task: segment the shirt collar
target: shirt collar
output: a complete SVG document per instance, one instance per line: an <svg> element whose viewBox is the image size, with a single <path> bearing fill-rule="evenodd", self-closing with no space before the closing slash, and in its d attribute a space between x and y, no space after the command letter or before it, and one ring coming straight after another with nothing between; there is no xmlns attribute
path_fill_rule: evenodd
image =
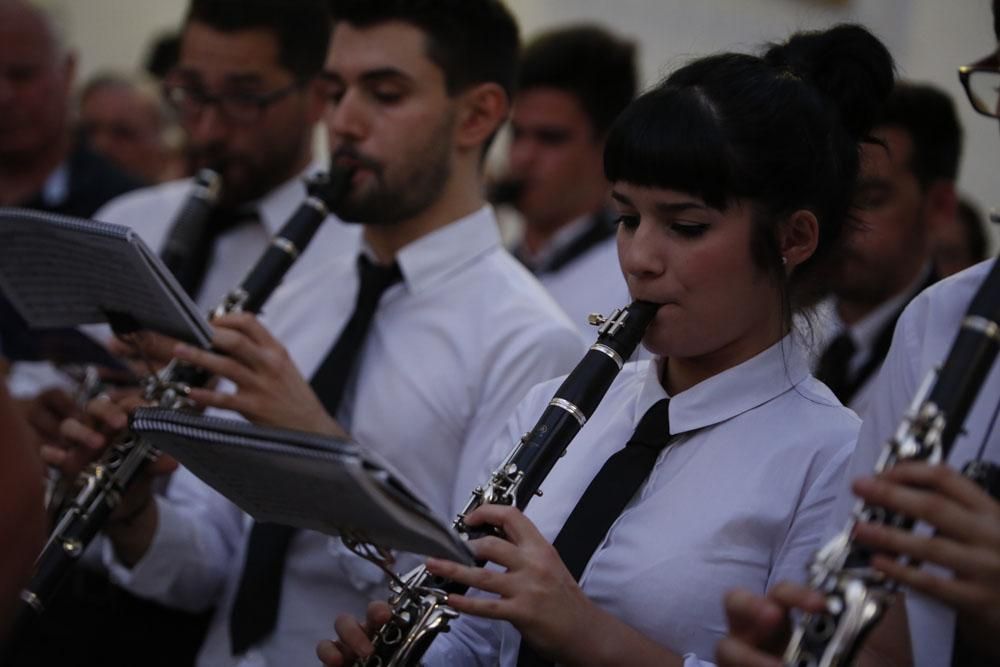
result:
<svg viewBox="0 0 1000 667"><path fill-rule="evenodd" d="M473 213L446 225L410 243L397 252L396 258L409 291L416 293L428 288L448 275L479 259L483 255L500 247L501 241L498 226L492 207L487 205ZM364 251L370 255L371 251L365 243Z"/></svg>
<svg viewBox="0 0 1000 667"><path fill-rule="evenodd" d="M885 327L902 309L907 302L913 298L922 285L926 284L933 268L928 263L918 274L914 281L898 294L881 304L862 319L849 326L844 323L834 309L834 314L838 323L840 332L846 330L859 350L869 351ZM867 358L868 354L856 355L861 358Z"/></svg>
<svg viewBox="0 0 1000 667"><path fill-rule="evenodd" d="M304 201L307 195L304 180L323 169L323 165L318 161L313 161L299 174L270 191L266 196L247 206L256 209L262 223L270 236L277 234L292 215Z"/></svg>
<svg viewBox="0 0 1000 667"><path fill-rule="evenodd" d="M590 229L590 224L594 218L594 214L586 214L559 228L547 244L535 253L529 253L523 243L518 247L517 254L526 266L535 271L540 271L549 264L554 256L584 234Z"/></svg>
<svg viewBox="0 0 1000 667"><path fill-rule="evenodd" d="M807 378L810 372L804 351L793 333L786 336L780 341L747 361L705 380L671 398L669 409L671 433L678 434L717 424L762 405L784 393ZM657 401L668 396L659 379L663 358L658 358L649 362L636 405L635 423L639 422L643 414Z"/></svg>

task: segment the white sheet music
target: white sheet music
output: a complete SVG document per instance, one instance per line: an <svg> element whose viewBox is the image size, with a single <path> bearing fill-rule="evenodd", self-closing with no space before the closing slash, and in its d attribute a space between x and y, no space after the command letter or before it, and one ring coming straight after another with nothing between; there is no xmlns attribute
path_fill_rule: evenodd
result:
<svg viewBox="0 0 1000 667"><path fill-rule="evenodd" d="M207 347L212 334L207 321L154 254L130 228L122 226L21 209L0 208L0 287L32 328L53 328L112 321L120 316L144 328Z"/></svg>
<svg viewBox="0 0 1000 667"><path fill-rule="evenodd" d="M184 466L259 521L282 523L333 535L363 535L367 541L386 548L448 558L470 564L474 561L464 543L445 521L436 517L408 491L404 480L383 461L355 443L298 432L257 427L247 423L159 409L139 409L132 417L132 429L151 444L177 458Z"/></svg>

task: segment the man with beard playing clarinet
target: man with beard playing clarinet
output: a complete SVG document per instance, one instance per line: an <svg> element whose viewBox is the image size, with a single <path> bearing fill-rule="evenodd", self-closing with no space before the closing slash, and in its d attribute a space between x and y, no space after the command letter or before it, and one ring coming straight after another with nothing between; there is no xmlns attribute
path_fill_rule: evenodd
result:
<svg viewBox="0 0 1000 667"><path fill-rule="evenodd" d="M246 314L218 319L214 353L178 346L175 355L231 380L236 391L199 389L190 395L198 404L235 410L254 422L328 433L346 432L402 469L435 511L450 515L455 486L464 490L509 411L532 383L567 371L583 352L577 333L536 281L502 249L493 213L482 201L481 160L486 145L506 115L517 50L517 27L497 0L346 0L332 3L334 26L325 74L329 103L325 119L334 163L355 169L349 195L336 214L362 224L362 239L349 259L339 254L315 271L288 281L267 306L266 328ZM314 659L314 637L325 633L335 612L346 606L361 614L368 599L388 594L382 571L320 534L256 525L230 504L215 498L191 514L184 494L210 496L197 481L184 474L165 499L147 504L128 526L115 529L112 572L130 590L190 608L217 607L199 662L203 665L305 664ZM90 408L107 421L124 417L120 408L104 400ZM101 435L70 422L64 430L79 440ZM326 321L326 331L304 323Z"/></svg>

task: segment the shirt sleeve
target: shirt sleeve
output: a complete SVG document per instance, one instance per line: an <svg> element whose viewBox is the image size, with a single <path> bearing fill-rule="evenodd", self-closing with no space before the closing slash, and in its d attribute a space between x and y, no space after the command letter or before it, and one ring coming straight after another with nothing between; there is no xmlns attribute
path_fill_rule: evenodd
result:
<svg viewBox="0 0 1000 667"><path fill-rule="evenodd" d="M854 431L821 466L813 481L805 490L782 544L775 557L767 582L767 589L782 581L804 582L807 568L815 553L822 545L831 509L843 479L855 442Z"/></svg>
<svg viewBox="0 0 1000 667"><path fill-rule="evenodd" d="M518 404L533 386L541 382L566 374L582 357L585 351L578 334L572 328L552 325L533 336L515 335L503 338L490 359L485 360L484 380L475 415L472 420L464 444L453 491L453 503L456 508L463 507L474 487L483 481L484 462L490 461L497 444L498 435ZM514 447L522 433L517 433L515 438L505 443L507 451Z"/></svg>
<svg viewBox="0 0 1000 667"><path fill-rule="evenodd" d="M463 615L451 623L450 631L437 637L426 654L422 663L427 666L444 667L452 665L488 666L497 665L500 657L505 628L511 627L505 622L465 615ZM508 419L500 435L494 438L493 446L480 460L478 469L482 479L512 450L529 419L536 417L539 410L540 399L553 383L544 383L529 390ZM472 590L469 595L487 595L480 591ZM464 505L471 487L466 490L466 496L460 499Z"/></svg>
<svg viewBox="0 0 1000 667"><path fill-rule="evenodd" d="M243 535L245 515L241 510L182 467L175 474L164 496L156 498L159 516L157 528L151 544L143 558L130 569L116 558L109 541L105 544L103 556L113 581L136 595L188 611L202 611L217 603Z"/></svg>

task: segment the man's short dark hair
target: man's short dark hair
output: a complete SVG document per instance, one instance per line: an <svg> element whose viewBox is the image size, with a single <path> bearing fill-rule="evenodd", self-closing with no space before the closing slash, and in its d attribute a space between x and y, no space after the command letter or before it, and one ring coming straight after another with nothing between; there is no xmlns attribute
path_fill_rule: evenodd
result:
<svg viewBox="0 0 1000 667"><path fill-rule="evenodd" d="M898 127L909 135L913 144L913 152L910 166L922 187L926 188L936 180L947 180L954 181L957 177L962 145L962 131L952 98L948 94L934 86L898 81L886 104L880 126Z"/></svg>
<svg viewBox="0 0 1000 667"><path fill-rule="evenodd" d="M525 48L521 58L517 81L517 91L523 91L541 87L558 89L574 96L590 120L596 137L603 138L615 119L636 95L637 79L634 43L617 37L597 25L580 25L546 32L533 39Z"/></svg>
<svg viewBox="0 0 1000 667"><path fill-rule="evenodd" d="M500 84L509 96L512 90L519 46L518 28L515 19L499 0L328 0L335 24L342 21L358 28L365 28L396 20L415 26L427 35L427 57L443 71L447 92L452 95L479 83L492 82Z"/></svg>
<svg viewBox="0 0 1000 667"><path fill-rule="evenodd" d="M320 74L326 58L332 24L326 0L192 0L184 23L198 22L220 32L231 32L255 29L266 29L273 32L278 43L280 64L302 82Z"/></svg>

